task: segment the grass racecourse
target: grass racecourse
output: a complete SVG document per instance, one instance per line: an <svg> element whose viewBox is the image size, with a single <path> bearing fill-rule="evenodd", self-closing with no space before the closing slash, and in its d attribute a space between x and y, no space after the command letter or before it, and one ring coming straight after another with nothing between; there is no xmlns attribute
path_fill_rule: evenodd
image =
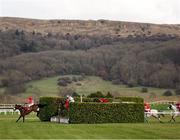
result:
<svg viewBox="0 0 180 140"><path fill-rule="evenodd" d="M15 122L19 115L6 115L0 114L0 139L180 139L180 117L176 117L176 123L169 123L170 117L171 116L167 116L161 120L165 123L160 123L153 118L149 119L149 123L125 123L103 124L62 124L47 122L42 122L34 115L36 114L27 116L25 124L21 121L17 123ZM149 96L153 93L158 96L158 100L163 97L162 94L167 89L152 88L148 88L148 93L142 93L141 91L142 87L136 87L130 88L125 85L113 85L111 82L102 80L101 78L93 76L88 76L82 81L80 81L81 85L80 87L74 82L66 87L75 90L77 93L86 95L97 91L101 91L104 93L110 92L117 96L140 96L145 98ZM18 95L24 99L29 96L37 97L44 96L56 96L59 94L59 90L62 90L64 87L57 86L57 80L59 76L54 77L46 78L40 80L34 81L27 83L28 90L20 95ZM159 110L166 110L168 106L163 106L163 108L158 106ZM1 93L4 89L0 88L0 94ZM177 97L173 97L172 100L177 99Z"/></svg>
<svg viewBox="0 0 180 140"><path fill-rule="evenodd" d="M16 115L0 115L0 139L180 139L179 130L180 132L180 118L176 118L177 123L168 123L170 116L163 118L164 123L159 123L153 118L149 120L149 123L126 123L104 124L62 124L47 122L41 122L38 118L33 115L28 116L25 123L21 121L17 123L15 122L18 116Z"/></svg>

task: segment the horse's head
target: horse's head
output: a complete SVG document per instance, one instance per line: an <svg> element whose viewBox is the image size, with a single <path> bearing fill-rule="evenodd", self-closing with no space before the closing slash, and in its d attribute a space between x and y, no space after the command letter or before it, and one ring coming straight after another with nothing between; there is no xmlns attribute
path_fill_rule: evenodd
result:
<svg viewBox="0 0 180 140"><path fill-rule="evenodd" d="M168 108L168 109L176 111L177 109L175 105L171 104L170 104Z"/></svg>
<svg viewBox="0 0 180 140"><path fill-rule="evenodd" d="M171 103L168 107L168 109L172 110L172 105Z"/></svg>
<svg viewBox="0 0 180 140"><path fill-rule="evenodd" d="M18 109L18 110L22 108L22 106L20 105L15 104L14 111Z"/></svg>

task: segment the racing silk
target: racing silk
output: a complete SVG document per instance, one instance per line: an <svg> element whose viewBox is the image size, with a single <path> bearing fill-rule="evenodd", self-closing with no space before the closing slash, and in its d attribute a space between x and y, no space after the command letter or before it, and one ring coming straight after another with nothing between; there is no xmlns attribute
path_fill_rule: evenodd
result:
<svg viewBox="0 0 180 140"><path fill-rule="evenodd" d="M74 101L73 97L72 97L68 95L66 100L65 103L65 107L69 112L69 103L74 102Z"/></svg>
<svg viewBox="0 0 180 140"><path fill-rule="evenodd" d="M32 97L29 97L27 100L28 107L32 106L34 103L34 101Z"/></svg>
<svg viewBox="0 0 180 140"><path fill-rule="evenodd" d="M23 108L25 111L26 112L30 110L30 108L28 107L23 107Z"/></svg>
<svg viewBox="0 0 180 140"><path fill-rule="evenodd" d="M69 109L69 99L66 99L65 103L65 107L68 111Z"/></svg>
<svg viewBox="0 0 180 140"><path fill-rule="evenodd" d="M100 102L105 103L109 102L110 101L104 98L100 98L99 100Z"/></svg>
<svg viewBox="0 0 180 140"><path fill-rule="evenodd" d="M180 103L177 103L176 106L179 111L180 111Z"/></svg>
<svg viewBox="0 0 180 140"><path fill-rule="evenodd" d="M146 103L144 104L145 112L150 112L151 111L150 104L148 103Z"/></svg>

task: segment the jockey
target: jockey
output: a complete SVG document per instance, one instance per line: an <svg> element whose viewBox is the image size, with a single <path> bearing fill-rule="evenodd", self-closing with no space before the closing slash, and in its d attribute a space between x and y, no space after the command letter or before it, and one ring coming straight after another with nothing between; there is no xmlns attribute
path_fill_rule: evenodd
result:
<svg viewBox="0 0 180 140"><path fill-rule="evenodd" d="M34 105L34 101L32 97L30 96L27 100L27 106L29 107L33 105Z"/></svg>
<svg viewBox="0 0 180 140"><path fill-rule="evenodd" d="M105 103L109 102L110 101L104 98L100 98L99 100L100 102Z"/></svg>
<svg viewBox="0 0 180 140"><path fill-rule="evenodd" d="M67 101L68 99L70 103L73 102L75 102L73 97L72 97L68 95L67 96Z"/></svg>
<svg viewBox="0 0 180 140"><path fill-rule="evenodd" d="M145 112L150 112L151 111L150 104L145 102L144 104Z"/></svg>
<svg viewBox="0 0 180 140"><path fill-rule="evenodd" d="M69 109L69 103L74 102L75 102L73 97L72 97L68 95L67 96L67 100L66 98L65 105L66 109L70 110Z"/></svg>

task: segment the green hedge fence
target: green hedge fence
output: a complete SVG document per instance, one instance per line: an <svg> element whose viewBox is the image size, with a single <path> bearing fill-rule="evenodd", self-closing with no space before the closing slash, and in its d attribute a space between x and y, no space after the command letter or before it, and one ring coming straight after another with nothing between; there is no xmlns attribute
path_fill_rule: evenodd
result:
<svg viewBox="0 0 180 140"><path fill-rule="evenodd" d="M140 122L144 122L144 108L143 104L135 103L72 103L70 106L69 118L70 122L71 123L127 123Z"/></svg>
<svg viewBox="0 0 180 140"><path fill-rule="evenodd" d="M140 122L144 121L144 107L142 101L144 100L141 98L139 99L135 97L124 97L116 98L121 102L119 103L102 103L98 103L98 98L83 98L84 103L80 103L80 98L75 98L75 103L70 104L70 109L69 113L63 106L60 106L60 102L65 102L65 98L55 97L41 97L39 101L40 104L46 104L46 106L45 107L40 109L39 117L41 121L50 121L51 116L57 116L58 114L58 110L60 107L60 112L61 116L65 116L70 118L70 122L73 123L103 123L124 122ZM123 101L129 102L133 102L131 103L121 103ZM111 102L114 100L111 97L109 100Z"/></svg>

